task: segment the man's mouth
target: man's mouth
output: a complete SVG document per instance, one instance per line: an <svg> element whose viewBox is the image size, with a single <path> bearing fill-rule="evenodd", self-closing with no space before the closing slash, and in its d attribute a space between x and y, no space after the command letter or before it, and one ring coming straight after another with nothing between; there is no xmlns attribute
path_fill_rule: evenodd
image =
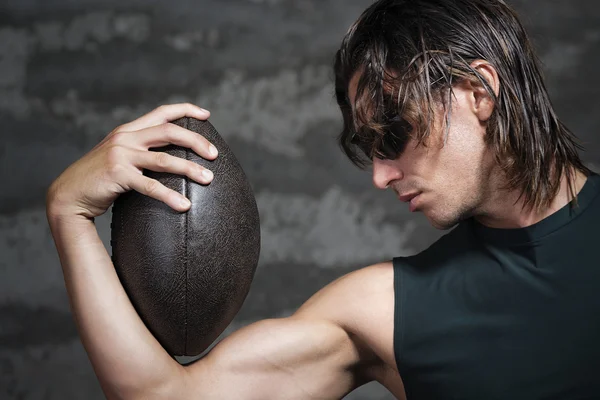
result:
<svg viewBox="0 0 600 400"><path fill-rule="evenodd" d="M414 198L420 194L420 192L414 192L410 193L402 195L398 194L398 199L403 202L409 202Z"/></svg>
<svg viewBox="0 0 600 400"><path fill-rule="evenodd" d="M398 199L403 202L409 202L409 212L413 212L417 210L417 205L416 203L421 192L414 192L402 195L398 194Z"/></svg>

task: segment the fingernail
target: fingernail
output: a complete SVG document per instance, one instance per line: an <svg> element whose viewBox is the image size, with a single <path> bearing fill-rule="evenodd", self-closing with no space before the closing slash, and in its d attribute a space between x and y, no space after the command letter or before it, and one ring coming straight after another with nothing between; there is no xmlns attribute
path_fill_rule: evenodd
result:
<svg viewBox="0 0 600 400"><path fill-rule="evenodd" d="M215 146L214 145L210 145L209 148L209 153L213 156L217 156L218 154L218 152Z"/></svg>
<svg viewBox="0 0 600 400"><path fill-rule="evenodd" d="M209 170L203 170L202 174L208 179L212 179L213 177L213 173Z"/></svg>
<svg viewBox="0 0 600 400"><path fill-rule="evenodd" d="M200 108L200 112L201 111L205 113L208 113L209 111L203 108Z"/></svg>
<svg viewBox="0 0 600 400"><path fill-rule="evenodd" d="M190 206L191 205L190 201L186 198L181 198L180 201L180 203L182 207L186 207L186 208Z"/></svg>

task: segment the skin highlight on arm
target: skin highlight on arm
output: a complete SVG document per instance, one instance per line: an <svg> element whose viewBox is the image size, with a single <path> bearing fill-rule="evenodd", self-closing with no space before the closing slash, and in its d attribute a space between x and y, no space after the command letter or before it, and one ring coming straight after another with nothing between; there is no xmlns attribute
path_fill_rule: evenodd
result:
<svg viewBox="0 0 600 400"><path fill-rule="evenodd" d="M250 325L232 334L217 345L206 357L186 367L184 381L175 397L211 399L232 398L257 399L340 399L356 388L368 382L385 378L381 373L385 372L384 363L361 336L350 332L344 326L361 319L361 310L352 306L352 298L365 299L355 289L364 285L363 280L371 266L338 279L315 294L293 315L287 318L263 320Z"/></svg>

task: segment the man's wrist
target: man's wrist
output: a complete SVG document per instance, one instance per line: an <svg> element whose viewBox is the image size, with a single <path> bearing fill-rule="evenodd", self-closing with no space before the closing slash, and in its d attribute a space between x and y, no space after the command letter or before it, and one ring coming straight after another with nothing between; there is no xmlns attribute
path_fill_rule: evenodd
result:
<svg viewBox="0 0 600 400"><path fill-rule="evenodd" d="M53 183L48 190L46 196L46 212L49 224L67 223L70 224L84 223L94 222L94 218L89 218L78 212L68 200L61 198L60 193Z"/></svg>
<svg viewBox="0 0 600 400"><path fill-rule="evenodd" d="M85 224L94 223L95 219L86 217L80 214L74 210L69 207L61 206L55 203L47 203L46 211L48 222L51 224Z"/></svg>

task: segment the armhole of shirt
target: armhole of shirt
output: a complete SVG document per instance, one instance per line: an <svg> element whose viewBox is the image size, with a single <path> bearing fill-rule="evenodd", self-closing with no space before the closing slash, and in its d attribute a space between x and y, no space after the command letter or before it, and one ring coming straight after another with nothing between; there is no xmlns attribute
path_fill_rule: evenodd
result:
<svg viewBox="0 0 600 400"><path fill-rule="evenodd" d="M403 289L403 281L401 259L399 258L393 258L394 284L394 322L393 343L395 360L398 371L401 371L401 352L404 340L404 316L403 309L405 296L405 292Z"/></svg>

